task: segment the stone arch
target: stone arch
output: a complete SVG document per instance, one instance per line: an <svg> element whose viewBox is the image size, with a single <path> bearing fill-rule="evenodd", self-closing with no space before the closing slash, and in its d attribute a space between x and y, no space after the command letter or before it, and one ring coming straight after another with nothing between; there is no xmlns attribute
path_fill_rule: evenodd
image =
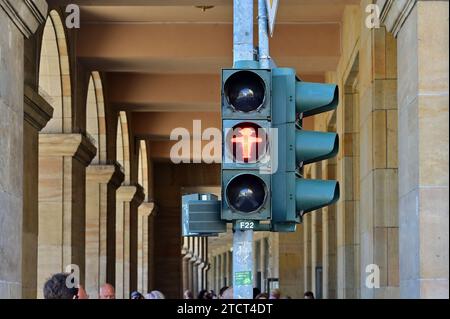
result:
<svg viewBox="0 0 450 319"><path fill-rule="evenodd" d="M128 126L127 115L125 111L120 111L118 118L116 144L116 159L123 168L125 176L124 183L129 185L130 181L130 168L129 133Z"/></svg>
<svg viewBox="0 0 450 319"><path fill-rule="evenodd" d="M106 129L105 112L103 90L102 81L99 72L93 71L90 77L87 94L86 113L86 125L87 131L93 138L97 151L96 155L92 163L95 164L105 163L107 159L106 146Z"/></svg>
<svg viewBox="0 0 450 319"><path fill-rule="evenodd" d="M42 131L45 133L71 133L72 129L72 110L71 89L70 66L66 36L63 23L60 16L57 11L53 10L49 15L44 29L40 56L38 86L39 84L39 94L44 97L54 110L53 117Z"/></svg>
<svg viewBox="0 0 450 319"><path fill-rule="evenodd" d="M145 196L145 201L148 200L148 167L147 148L146 141L142 139L139 143L139 148L138 169L138 183L143 187Z"/></svg>

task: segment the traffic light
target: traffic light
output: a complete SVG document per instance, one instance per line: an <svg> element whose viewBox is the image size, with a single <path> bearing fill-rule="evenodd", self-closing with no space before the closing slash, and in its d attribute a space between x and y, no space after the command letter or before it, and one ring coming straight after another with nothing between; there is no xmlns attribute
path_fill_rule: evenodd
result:
<svg viewBox="0 0 450 319"><path fill-rule="evenodd" d="M303 165L313 163L333 157L337 154L339 146L338 135L334 133L307 131L302 129L302 118L333 110L337 107L339 98L338 87L333 84L311 83L298 81L295 70L288 68L274 68L272 72L272 127L278 129L278 169L272 176L271 184L272 188L272 231L295 231L295 225L301 222L304 214L334 203L339 199L339 185L337 181L319 180L310 180L302 178Z"/></svg>
<svg viewBox="0 0 450 319"><path fill-rule="evenodd" d="M270 153L269 136L271 112L271 70L259 69L258 61L242 62L233 69L222 69L222 100L221 104L222 112L223 145L222 160L222 219L227 221L240 220L269 220L271 215L271 176L265 172L270 165Z"/></svg>

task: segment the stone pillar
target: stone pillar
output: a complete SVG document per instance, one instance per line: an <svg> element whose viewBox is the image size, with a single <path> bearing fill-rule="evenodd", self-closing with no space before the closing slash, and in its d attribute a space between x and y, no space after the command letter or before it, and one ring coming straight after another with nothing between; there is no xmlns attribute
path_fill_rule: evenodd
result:
<svg viewBox="0 0 450 319"><path fill-rule="evenodd" d="M141 186L129 185L124 185L117 189L116 196L116 259L115 276L116 298L121 299L129 299L131 291L137 289L137 209L144 199L144 194Z"/></svg>
<svg viewBox="0 0 450 319"><path fill-rule="evenodd" d="M323 299L333 299L337 298L337 248L336 241L337 237L336 230L336 205L334 205L322 208L322 242L323 250L322 248L323 260ZM331 180L336 179L336 159L327 160L325 167L327 173L325 179Z"/></svg>
<svg viewBox="0 0 450 319"><path fill-rule="evenodd" d="M38 247L38 296L42 296L42 287L48 277L55 273L65 271L70 264L79 267L81 277L79 282L84 283L85 255L85 178L86 168L97 152L95 146L83 134L39 134L39 224Z"/></svg>
<svg viewBox="0 0 450 319"><path fill-rule="evenodd" d="M279 287L283 294L295 298L302 298L305 291L305 276L307 276L305 269L305 261L304 259L305 249L303 245L304 239L304 225L300 224L297 228L296 232L290 233L279 233L278 247L279 253ZM263 273L266 273L266 266L264 261L265 257L264 240L262 240L261 248L262 263L261 261ZM264 289L264 285L262 285L262 292Z"/></svg>
<svg viewBox="0 0 450 319"><path fill-rule="evenodd" d="M354 172L353 176L359 174L361 188L345 195L348 204L353 206L353 220L355 233L360 234L353 241L355 245L355 260L361 261L355 265L354 272L360 275L354 279L354 296L364 298L399 298L398 279L398 210L397 117L397 73L396 52L397 48L394 37L386 31L385 27L368 29L364 22L361 25L359 61L359 69L357 89L352 92L360 98L354 102L359 106L355 109L350 109L349 114L359 111L359 154L348 152L348 167L352 165L351 161L359 156L359 172L351 168ZM379 287L367 283L371 275L379 271ZM373 1L362 1L361 10L365 9L367 4ZM350 130L345 133L355 133L354 123L353 128L349 125ZM405 83L412 80L406 78ZM394 3L400 4L401 0Z"/></svg>
<svg viewBox="0 0 450 319"><path fill-rule="evenodd" d="M321 293L322 288L318 278L317 277L317 269L322 267L322 209L320 209L310 213L311 215L311 277L312 291L317 299L323 297ZM314 169L316 171L312 178L315 179L322 179L322 175L321 173L322 167L322 163L316 163Z"/></svg>
<svg viewBox="0 0 450 319"><path fill-rule="evenodd" d="M38 134L51 118L53 111L52 107L36 92L30 86L25 86L24 95L24 111L23 132L24 136L23 141L23 167L26 174L23 174L23 218L22 241L22 298L27 299L35 299L37 295L37 279L38 257L38 145L39 141Z"/></svg>
<svg viewBox="0 0 450 319"><path fill-rule="evenodd" d="M116 207L108 199L108 192L114 193L124 179L124 175L118 165L89 165L86 171L86 285L85 287L90 298L97 299L100 286L107 282L108 241L108 237L112 235L108 231L107 223L109 218L113 217Z"/></svg>
<svg viewBox="0 0 450 319"><path fill-rule="evenodd" d="M7 298L22 298L22 284L27 288L36 284L22 277L23 255L22 251L23 243L22 228L25 221L23 214L24 205L23 200L24 191L27 186L23 184L24 132L23 126L24 110L24 37L28 38L35 32L40 24L44 23L48 8L45 0L0 0L0 129L0 150L0 202L0 235L0 299ZM31 228L26 230L32 232ZM34 261L36 257L31 257Z"/></svg>
<svg viewBox="0 0 450 319"><path fill-rule="evenodd" d="M149 250L149 228L150 216L153 212L154 208L154 202L144 202L139 206L138 211L138 241L137 245L138 251L138 289L141 293L145 293L149 292Z"/></svg>
<svg viewBox="0 0 450 319"><path fill-rule="evenodd" d="M192 280L193 290L194 296L198 295L199 291L198 280L198 266L200 262L199 263L198 254L198 246L199 238L194 236L193 241L193 255L190 261L192 265Z"/></svg>
<svg viewBox="0 0 450 319"><path fill-rule="evenodd" d="M312 259L311 248L311 236L312 224L311 219L312 217L310 212L303 217L303 222L302 229L303 227L304 255L303 263L304 265L304 291L312 291L311 266Z"/></svg>
<svg viewBox="0 0 450 319"><path fill-rule="evenodd" d="M400 298L449 298L449 169L449 36L449 1L411 1L391 7L387 1L382 10L385 27L397 37L398 87L398 127L399 211L400 232L399 236Z"/></svg>

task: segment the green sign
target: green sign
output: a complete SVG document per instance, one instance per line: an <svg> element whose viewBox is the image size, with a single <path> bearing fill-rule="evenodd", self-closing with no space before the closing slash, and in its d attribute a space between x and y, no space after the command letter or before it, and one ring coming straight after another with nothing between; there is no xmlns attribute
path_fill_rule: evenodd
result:
<svg viewBox="0 0 450 319"><path fill-rule="evenodd" d="M239 286L253 285L252 284L252 275L251 271L242 271L240 272L236 272L235 275L235 284Z"/></svg>

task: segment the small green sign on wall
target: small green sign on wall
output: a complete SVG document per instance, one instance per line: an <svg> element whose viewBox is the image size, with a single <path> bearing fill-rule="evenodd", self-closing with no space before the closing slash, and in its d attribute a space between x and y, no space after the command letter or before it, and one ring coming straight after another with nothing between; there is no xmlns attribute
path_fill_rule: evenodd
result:
<svg viewBox="0 0 450 319"><path fill-rule="evenodd" d="M242 271L240 272L236 272L235 275L235 284L239 286L253 285L252 284L252 275L251 271Z"/></svg>

